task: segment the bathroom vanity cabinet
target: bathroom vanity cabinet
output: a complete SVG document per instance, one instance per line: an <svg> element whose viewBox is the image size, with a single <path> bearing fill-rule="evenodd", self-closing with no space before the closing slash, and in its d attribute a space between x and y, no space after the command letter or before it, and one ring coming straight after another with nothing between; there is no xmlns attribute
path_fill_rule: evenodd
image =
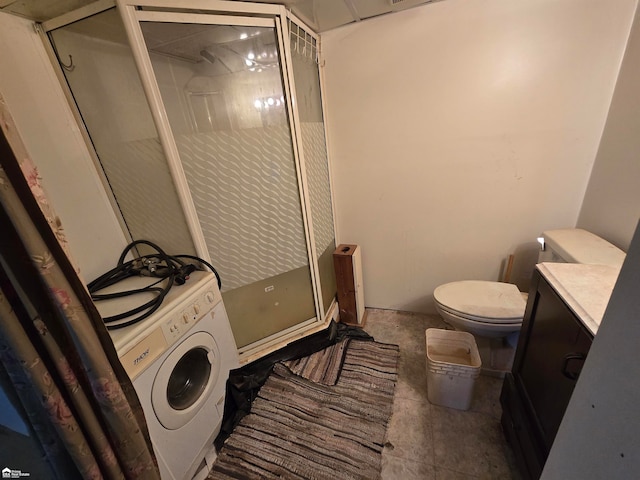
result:
<svg viewBox="0 0 640 480"><path fill-rule="evenodd" d="M502 425L506 436L513 449L522 474L527 478L535 479L539 478L561 422L583 364L594 337L574 312L556 292L544 276L537 269L534 274L512 371L506 375L501 395L501 402L503 410Z"/></svg>

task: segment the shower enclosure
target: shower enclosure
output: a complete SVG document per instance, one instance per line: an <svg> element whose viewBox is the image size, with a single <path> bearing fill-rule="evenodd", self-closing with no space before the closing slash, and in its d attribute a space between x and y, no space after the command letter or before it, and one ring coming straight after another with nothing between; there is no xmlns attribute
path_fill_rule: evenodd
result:
<svg viewBox="0 0 640 480"><path fill-rule="evenodd" d="M113 5L107 0L43 24L96 154L98 166L131 239L148 239L174 254L195 254L211 262L221 274L223 298L241 356L249 357L268 350L271 346L319 327L334 311L336 289L332 258L335 237L318 64L318 37L279 5L193 0L170 2L163 0L122 0Z"/></svg>

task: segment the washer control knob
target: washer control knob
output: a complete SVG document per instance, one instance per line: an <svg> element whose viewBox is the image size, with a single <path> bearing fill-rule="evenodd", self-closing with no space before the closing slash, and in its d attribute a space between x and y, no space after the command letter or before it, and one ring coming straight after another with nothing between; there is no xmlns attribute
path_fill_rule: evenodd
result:
<svg viewBox="0 0 640 480"><path fill-rule="evenodd" d="M184 324L188 324L189 322L189 315L187 313L183 313L182 317L182 321Z"/></svg>
<svg viewBox="0 0 640 480"><path fill-rule="evenodd" d="M213 292L210 291L205 294L206 301L211 304L212 303L215 301L215 296Z"/></svg>
<svg viewBox="0 0 640 480"><path fill-rule="evenodd" d="M193 310L196 315L200 314L200 312L201 310L199 305L198 304L194 304L193 306Z"/></svg>

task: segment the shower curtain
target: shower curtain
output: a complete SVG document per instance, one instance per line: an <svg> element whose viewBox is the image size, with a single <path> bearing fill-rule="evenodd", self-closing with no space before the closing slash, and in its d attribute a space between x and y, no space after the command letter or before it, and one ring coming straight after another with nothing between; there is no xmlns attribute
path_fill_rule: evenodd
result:
<svg viewBox="0 0 640 480"><path fill-rule="evenodd" d="M159 472L141 407L132 384L119 361L106 329L84 286L65 251L64 232L40 185L38 175L18 134L4 101L0 95L0 384L29 428L54 478L160 479ZM0 468L12 468L1 464Z"/></svg>

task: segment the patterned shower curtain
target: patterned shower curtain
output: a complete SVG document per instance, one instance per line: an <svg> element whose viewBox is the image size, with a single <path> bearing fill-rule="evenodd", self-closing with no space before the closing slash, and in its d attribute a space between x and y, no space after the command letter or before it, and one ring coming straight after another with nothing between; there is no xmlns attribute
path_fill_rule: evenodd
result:
<svg viewBox="0 0 640 480"><path fill-rule="evenodd" d="M84 286L66 253L64 232L40 185L37 170L31 162L3 100L0 95L0 383L29 425L31 435L41 449L42 457L50 469L52 478L159 479L159 472L141 407L130 380L119 362L107 331Z"/></svg>

